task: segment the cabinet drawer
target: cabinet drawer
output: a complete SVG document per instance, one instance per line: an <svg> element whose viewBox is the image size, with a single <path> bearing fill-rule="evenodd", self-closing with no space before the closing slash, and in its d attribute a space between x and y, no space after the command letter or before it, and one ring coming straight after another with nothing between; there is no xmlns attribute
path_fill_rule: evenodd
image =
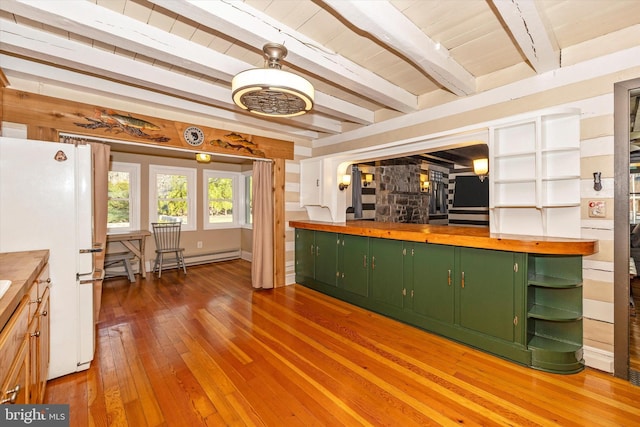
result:
<svg viewBox="0 0 640 427"><path fill-rule="evenodd" d="M3 384L7 376L21 345L25 340L27 332L29 316L28 301L27 297L23 299L16 311L0 334L0 384Z"/></svg>
<svg viewBox="0 0 640 427"><path fill-rule="evenodd" d="M29 403L28 398L28 387L27 380L28 376L27 369L27 354L28 346L26 340L23 340L22 344L17 350L15 354L15 359L10 369L7 370L7 374L0 379L0 402L7 404L24 404Z"/></svg>
<svg viewBox="0 0 640 427"><path fill-rule="evenodd" d="M50 283L49 272L49 266L50 265L46 264L36 279L29 291L29 317L30 319L34 317L38 311L41 300L42 301L45 290L48 289Z"/></svg>

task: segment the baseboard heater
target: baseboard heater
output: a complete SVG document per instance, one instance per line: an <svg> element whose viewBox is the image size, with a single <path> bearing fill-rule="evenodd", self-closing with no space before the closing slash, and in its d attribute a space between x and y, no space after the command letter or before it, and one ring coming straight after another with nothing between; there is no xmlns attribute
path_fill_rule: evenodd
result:
<svg viewBox="0 0 640 427"><path fill-rule="evenodd" d="M192 266L211 263L214 262L225 261L235 259L239 259L241 256L241 249L231 249L233 250L228 250L204 253L196 254L185 254L184 258L186 266ZM167 268L176 268L177 266L175 258L172 254L165 254L163 262L163 270ZM150 259L150 268L153 268L153 264L156 258Z"/></svg>

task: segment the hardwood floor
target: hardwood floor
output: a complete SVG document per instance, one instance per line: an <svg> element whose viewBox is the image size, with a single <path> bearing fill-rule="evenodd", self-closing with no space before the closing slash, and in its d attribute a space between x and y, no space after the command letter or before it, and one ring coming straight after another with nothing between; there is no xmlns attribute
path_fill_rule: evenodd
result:
<svg viewBox="0 0 640 427"><path fill-rule="evenodd" d="M640 278L635 278L631 281L632 293L635 304L635 308L630 308L630 321L629 358L629 363L630 369L640 372Z"/></svg>
<svg viewBox="0 0 640 427"><path fill-rule="evenodd" d="M358 308L296 285L269 291L252 291L250 284L250 264L244 261L231 261L189 268L187 277L175 270L163 272L161 281L151 275L130 285L126 277L105 282L96 356L89 370L50 381L47 388L46 403L70 403L71 426L223 426L230 425L285 426L420 425L625 426L640 425L640 388L591 368L575 375L554 375L526 368Z"/></svg>

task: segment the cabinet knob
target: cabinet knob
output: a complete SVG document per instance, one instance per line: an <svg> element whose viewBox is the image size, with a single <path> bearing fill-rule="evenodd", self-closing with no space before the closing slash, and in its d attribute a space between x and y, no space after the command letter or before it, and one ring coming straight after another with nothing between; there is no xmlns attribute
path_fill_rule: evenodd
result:
<svg viewBox="0 0 640 427"><path fill-rule="evenodd" d="M45 316L45 318L48 314L48 310L47 312L46 310L42 312L41 315L41 316Z"/></svg>
<svg viewBox="0 0 640 427"><path fill-rule="evenodd" d="M14 404L16 401L18 396L21 389L20 385L16 385L13 389L9 390L8 390L4 393L10 397L0 400L0 404Z"/></svg>
<svg viewBox="0 0 640 427"><path fill-rule="evenodd" d="M40 336L40 331L37 331L33 333L29 336L33 337L37 337L36 338Z"/></svg>

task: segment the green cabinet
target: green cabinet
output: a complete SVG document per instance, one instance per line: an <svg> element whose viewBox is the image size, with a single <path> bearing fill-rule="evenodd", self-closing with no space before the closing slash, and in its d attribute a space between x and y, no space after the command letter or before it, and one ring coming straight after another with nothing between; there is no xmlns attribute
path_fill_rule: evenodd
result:
<svg viewBox="0 0 640 427"><path fill-rule="evenodd" d="M398 308L402 308L403 304L403 291L404 287L403 276L403 266L404 258L403 253L404 245L403 241L377 238L369 238L369 246L371 261L369 284L371 291L371 299L377 306L390 306Z"/></svg>
<svg viewBox="0 0 640 427"><path fill-rule="evenodd" d="M559 373L572 373L580 371L584 368L582 335L582 256L566 255L562 256L538 255L530 254L528 259L527 314L527 345L532 354L532 367Z"/></svg>
<svg viewBox="0 0 640 427"><path fill-rule="evenodd" d="M315 231L303 229L296 229L295 234L295 265L296 281L299 283L304 283L305 279L314 277L315 255L315 247L314 245Z"/></svg>
<svg viewBox="0 0 640 427"><path fill-rule="evenodd" d="M525 364L529 364L530 356L524 345L524 323L520 319L524 310L524 281L526 266L520 267L526 258L518 253L443 245L416 243L413 248L413 283L407 283L407 294L412 296L408 316L413 324L479 348Z"/></svg>
<svg viewBox="0 0 640 427"><path fill-rule="evenodd" d="M519 321L515 313L515 291L518 286L522 287L522 281L517 279L521 272L517 272L516 253L470 248L459 248L459 264L456 276L456 289L458 293L456 322L462 327L507 341L514 341L514 330Z"/></svg>
<svg viewBox="0 0 640 427"><path fill-rule="evenodd" d="M557 373L573 373L585 368L582 356L582 257L578 255L544 255L395 240L301 229L295 229L295 255L296 281L329 295L528 366Z"/></svg>
<svg viewBox="0 0 640 427"><path fill-rule="evenodd" d="M309 279L318 281L329 285L336 286L337 278L337 259L338 235L334 233L317 232L310 230L296 229L295 240L295 252L296 258L295 262L296 282L306 284Z"/></svg>
<svg viewBox="0 0 640 427"><path fill-rule="evenodd" d="M336 286L337 280L337 262L338 234L325 232L315 232L315 279L323 283Z"/></svg>
<svg viewBox="0 0 640 427"><path fill-rule="evenodd" d="M369 238L364 236L346 235L339 235L338 256L338 270L337 287L360 296L367 297L369 294L368 288L370 259L369 254Z"/></svg>
<svg viewBox="0 0 640 427"><path fill-rule="evenodd" d="M454 322L454 293L455 247L451 246L420 243L415 243L413 249L413 287L408 291L411 298L410 308L413 312L426 317L451 324Z"/></svg>

